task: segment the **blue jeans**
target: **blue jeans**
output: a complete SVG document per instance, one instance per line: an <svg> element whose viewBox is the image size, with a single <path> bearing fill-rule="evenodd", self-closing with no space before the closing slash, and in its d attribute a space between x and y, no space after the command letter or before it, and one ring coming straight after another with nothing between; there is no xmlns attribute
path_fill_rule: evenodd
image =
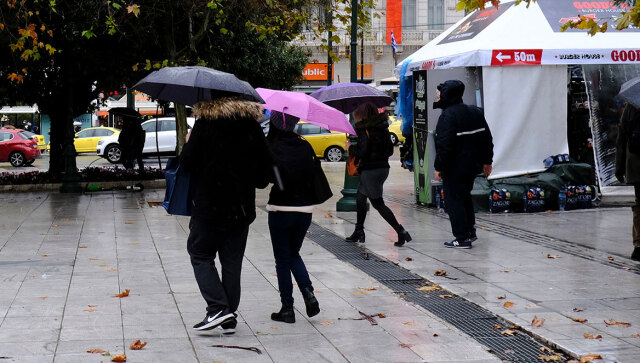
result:
<svg viewBox="0 0 640 363"><path fill-rule="evenodd" d="M268 221L276 265L278 284L282 304L289 306L293 305L293 298L292 294L293 288L291 275L292 273L300 289L307 288L313 289L306 267L299 253L304 239L311 222L312 217L311 213L289 212L269 212Z"/></svg>

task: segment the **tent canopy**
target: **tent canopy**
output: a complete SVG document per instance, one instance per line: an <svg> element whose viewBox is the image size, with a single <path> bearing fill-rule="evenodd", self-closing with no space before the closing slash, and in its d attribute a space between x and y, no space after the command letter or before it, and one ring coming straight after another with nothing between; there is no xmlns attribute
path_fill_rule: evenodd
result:
<svg viewBox="0 0 640 363"><path fill-rule="evenodd" d="M615 17L626 9L617 7L610 1L538 0L527 8L525 4L515 5L514 1L502 2L498 8L489 7L484 10L473 12L399 64L396 69L399 74L408 61L405 76L416 70L443 69L459 67L483 66L538 65L571 64L611 64L640 63L640 29L615 30ZM601 25L606 20L610 26L607 32L589 36L585 30L571 29L561 33L560 28L566 22L576 20L579 15L593 19Z"/></svg>

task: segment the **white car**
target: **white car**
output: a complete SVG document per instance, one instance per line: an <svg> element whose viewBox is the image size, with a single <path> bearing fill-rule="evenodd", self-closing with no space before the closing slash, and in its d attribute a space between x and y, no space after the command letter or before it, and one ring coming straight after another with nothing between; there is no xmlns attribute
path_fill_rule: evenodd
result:
<svg viewBox="0 0 640 363"><path fill-rule="evenodd" d="M153 119L143 122L142 127L145 132L145 142L143 150L143 155L155 155L159 154L168 155L174 155L176 148L176 122L175 117L162 117L164 118ZM118 135L101 138L97 145L97 155L105 158L112 163L119 163L121 158L122 151L118 143ZM187 117L188 128L192 128L195 122L195 118ZM156 124L157 126L157 134L156 131Z"/></svg>

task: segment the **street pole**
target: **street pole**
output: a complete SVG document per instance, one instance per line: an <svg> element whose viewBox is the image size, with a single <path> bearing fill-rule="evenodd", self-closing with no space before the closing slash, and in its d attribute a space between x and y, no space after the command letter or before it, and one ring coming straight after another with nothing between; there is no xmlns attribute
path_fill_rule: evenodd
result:
<svg viewBox="0 0 640 363"><path fill-rule="evenodd" d="M355 197L359 183L359 177L350 176L347 171L345 166L345 170L344 187L342 191L343 197L337 202L336 207L337 211L356 211L356 202ZM351 38L350 47L350 54L351 58L350 69L350 81L354 83L357 82L357 26L358 0L352 0ZM357 138L353 136L348 136L353 146L357 145ZM355 123L353 117L350 115L350 121L353 126Z"/></svg>

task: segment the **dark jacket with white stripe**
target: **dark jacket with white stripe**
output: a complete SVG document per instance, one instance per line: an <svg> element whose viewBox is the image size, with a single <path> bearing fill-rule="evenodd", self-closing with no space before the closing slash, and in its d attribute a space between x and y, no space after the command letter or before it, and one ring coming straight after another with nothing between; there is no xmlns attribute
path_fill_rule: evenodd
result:
<svg viewBox="0 0 640 363"><path fill-rule="evenodd" d="M434 166L435 170L442 172L443 176L473 176L482 172L484 165L491 165L493 157L493 147L492 136L488 125L480 108L462 103L462 96L464 92L464 84L457 80L450 80L438 86L441 93L439 102L434 102L434 107L443 109L436 126L435 141L436 156Z"/></svg>

